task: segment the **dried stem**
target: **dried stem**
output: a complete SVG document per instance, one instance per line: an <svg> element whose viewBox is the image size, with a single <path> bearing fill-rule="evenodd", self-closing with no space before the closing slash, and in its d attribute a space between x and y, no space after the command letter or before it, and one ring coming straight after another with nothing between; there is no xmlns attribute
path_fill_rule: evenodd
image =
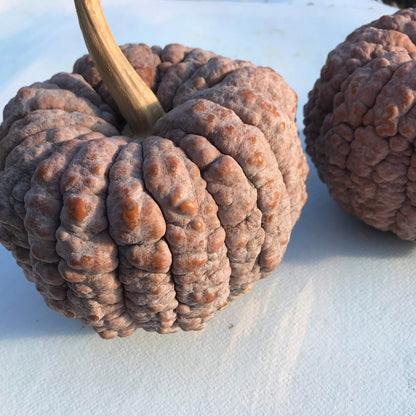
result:
<svg viewBox="0 0 416 416"><path fill-rule="evenodd" d="M149 134L154 124L164 113L158 99L133 68L119 48L112 34L105 17L99 0L74 0L82 33L89 52L104 82L126 121L132 134L136 138L144 137Z"/></svg>

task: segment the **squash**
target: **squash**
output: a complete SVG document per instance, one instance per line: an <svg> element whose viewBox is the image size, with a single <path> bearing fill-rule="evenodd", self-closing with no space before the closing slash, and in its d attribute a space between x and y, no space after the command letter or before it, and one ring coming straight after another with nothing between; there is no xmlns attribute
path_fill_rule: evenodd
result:
<svg viewBox="0 0 416 416"><path fill-rule="evenodd" d="M285 251L294 225L306 200L305 180L309 170L298 136L295 120L297 96L280 76L270 68L257 67L249 62L227 58L199 49L173 44L164 48L135 44L116 46L98 0L75 0L78 16L90 54L75 62L73 73L59 73L47 81L22 88L6 107L0 133L0 240L13 254L29 281L34 282L49 308L92 327L104 339L129 335L137 328L164 333L202 329L215 314L242 293L247 293L258 279L268 276L280 262Z"/></svg>
<svg viewBox="0 0 416 416"><path fill-rule="evenodd" d="M342 209L353 214L368 224L382 231L392 231L402 239L416 241L416 159L415 150L416 126L416 97L415 90L416 56L416 9L400 10L392 16L385 16L356 30L331 52L312 91L309 95L309 100L304 109L305 123L306 148L317 168L322 181L327 184L330 193Z"/></svg>

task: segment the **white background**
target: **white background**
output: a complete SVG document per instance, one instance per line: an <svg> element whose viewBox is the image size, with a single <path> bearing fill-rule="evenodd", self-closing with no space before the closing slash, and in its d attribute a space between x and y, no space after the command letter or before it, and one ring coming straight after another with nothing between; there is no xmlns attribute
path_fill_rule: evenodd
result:
<svg viewBox="0 0 416 416"><path fill-rule="evenodd" d="M307 184L309 199L295 228L285 257L274 273L225 309L201 332L163 336L138 330L128 338L105 341L80 323L58 315L47 308L32 284L27 281L7 250L0 248L0 415L185 415L408 416L416 414L416 267L415 246L390 234L376 231L341 211L331 199L312 166ZM221 54L275 68L299 94L298 125L302 131L302 108L328 53L355 28L395 9L367 0L297 0L274 4L226 2L103 0L105 13L119 43L140 42L163 45L177 42L213 50ZM4 106L22 85L46 79L58 71L71 71L73 62L86 51L71 1L60 0L16 1L0 0L0 107Z"/></svg>

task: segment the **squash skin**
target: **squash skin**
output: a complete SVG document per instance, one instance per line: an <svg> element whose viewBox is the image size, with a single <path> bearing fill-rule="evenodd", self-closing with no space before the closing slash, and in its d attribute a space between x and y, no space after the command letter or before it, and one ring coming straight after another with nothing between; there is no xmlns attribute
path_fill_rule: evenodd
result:
<svg viewBox="0 0 416 416"><path fill-rule="evenodd" d="M248 292L258 279L268 276L282 259L293 227L306 200L305 182L308 170L295 125L296 95L273 70L179 45L150 48L142 44L131 44L120 47L135 69L156 94L167 114L155 124L153 134L137 143L122 133L125 123L89 57L85 56L76 61L73 74L60 73L45 82L21 89L5 108L0 140L0 240L13 254L29 280L35 283L48 306L66 316L78 319L105 338L129 335L137 328L164 333L202 329L215 314L242 293Z"/></svg>

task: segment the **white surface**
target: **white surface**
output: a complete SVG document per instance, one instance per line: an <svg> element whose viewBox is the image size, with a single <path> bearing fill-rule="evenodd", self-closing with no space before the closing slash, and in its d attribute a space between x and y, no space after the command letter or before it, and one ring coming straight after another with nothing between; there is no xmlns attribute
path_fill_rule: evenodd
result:
<svg viewBox="0 0 416 416"><path fill-rule="evenodd" d="M230 305L201 332L166 336L138 331L128 338L105 341L77 322L60 316L46 308L32 284L28 283L8 252L0 248L0 415L185 415L410 416L416 413L416 316L415 245L371 229L340 210L331 199L312 166L307 184L309 198L283 261L273 275L257 284L253 290ZM134 41L163 45L175 42L206 48L231 57L237 57L275 68L300 95L299 129L303 129L301 110L328 52L356 27L395 10L371 1L294 1L283 4L134 1L124 0L123 7L115 8L116 1L104 1L105 11L119 44ZM72 5L69 1L42 0L34 11L33 2L0 0L0 107L4 106L20 86L50 77L54 72L71 70L73 61L85 52Z"/></svg>

